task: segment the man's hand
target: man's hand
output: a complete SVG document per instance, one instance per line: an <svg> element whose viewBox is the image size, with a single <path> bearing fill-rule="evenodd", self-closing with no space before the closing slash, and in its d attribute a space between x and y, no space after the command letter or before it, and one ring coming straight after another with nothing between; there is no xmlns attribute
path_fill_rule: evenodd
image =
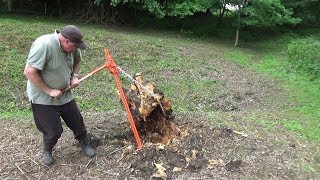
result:
<svg viewBox="0 0 320 180"><path fill-rule="evenodd" d="M58 98L62 95L62 91L61 91L57 89L51 89L48 94L50 96L54 98Z"/></svg>
<svg viewBox="0 0 320 180"><path fill-rule="evenodd" d="M74 88L78 86L80 82L77 76L73 76L72 75L70 84L71 88Z"/></svg>
<svg viewBox="0 0 320 180"><path fill-rule="evenodd" d="M57 98L61 96L61 91L57 89L53 89L48 86L47 85L43 80L40 74L40 70L32 66L28 65L27 64L24 70L24 74L30 81L33 85L40 89L43 93L47 94L52 97L55 98Z"/></svg>

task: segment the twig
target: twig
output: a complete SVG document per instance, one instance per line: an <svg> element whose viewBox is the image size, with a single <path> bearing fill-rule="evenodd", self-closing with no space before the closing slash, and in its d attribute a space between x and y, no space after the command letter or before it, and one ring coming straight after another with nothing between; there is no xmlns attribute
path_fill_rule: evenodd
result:
<svg viewBox="0 0 320 180"><path fill-rule="evenodd" d="M70 164L59 164L65 166L71 166L69 167L76 166L80 166L82 165Z"/></svg>
<svg viewBox="0 0 320 180"><path fill-rule="evenodd" d="M116 173L105 172L106 174L116 176L120 176L118 175L120 174Z"/></svg>
<svg viewBox="0 0 320 180"><path fill-rule="evenodd" d="M24 162L29 159L18 159L11 162L21 162L22 161Z"/></svg>
<svg viewBox="0 0 320 180"><path fill-rule="evenodd" d="M124 157L124 155L121 155L123 156L116 161L117 163L123 159Z"/></svg>
<svg viewBox="0 0 320 180"><path fill-rule="evenodd" d="M0 173L2 173L2 170L6 169L8 166L9 165L6 165L0 169Z"/></svg>
<svg viewBox="0 0 320 180"><path fill-rule="evenodd" d="M203 146L204 147L210 142L213 140L211 139L210 139L206 141Z"/></svg>
<svg viewBox="0 0 320 180"><path fill-rule="evenodd" d="M37 165L39 164L35 161L29 156L28 157L31 161Z"/></svg>
<svg viewBox="0 0 320 180"><path fill-rule="evenodd" d="M86 165L85 168L87 168L90 163L91 163L93 159L92 157Z"/></svg>
<svg viewBox="0 0 320 180"><path fill-rule="evenodd" d="M91 128L101 132L107 132L107 131L97 128Z"/></svg>
<svg viewBox="0 0 320 180"><path fill-rule="evenodd" d="M123 149L127 148L128 147L123 147L118 149L117 149L114 151L108 154L109 156L115 153L116 152L117 152Z"/></svg>
<svg viewBox="0 0 320 180"><path fill-rule="evenodd" d="M19 166L15 164L15 165L22 174L29 180L28 176L25 174Z"/></svg>

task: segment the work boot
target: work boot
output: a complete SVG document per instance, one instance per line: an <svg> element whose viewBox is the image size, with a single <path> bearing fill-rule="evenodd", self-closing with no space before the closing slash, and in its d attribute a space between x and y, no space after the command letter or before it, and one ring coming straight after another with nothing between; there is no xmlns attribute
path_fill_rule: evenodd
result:
<svg viewBox="0 0 320 180"><path fill-rule="evenodd" d="M95 150L92 147L89 143L87 139L87 137L80 139L79 142L81 146L82 150L85 154L86 156L91 158L95 156L96 154Z"/></svg>
<svg viewBox="0 0 320 180"><path fill-rule="evenodd" d="M57 142L45 142L44 140L43 144L43 148L42 161L45 165L49 166L53 164L54 160L53 159L52 152L53 148L56 143Z"/></svg>
<svg viewBox="0 0 320 180"><path fill-rule="evenodd" d="M53 150L43 150L42 161L45 165L49 166L53 164L54 160L53 162L52 151Z"/></svg>

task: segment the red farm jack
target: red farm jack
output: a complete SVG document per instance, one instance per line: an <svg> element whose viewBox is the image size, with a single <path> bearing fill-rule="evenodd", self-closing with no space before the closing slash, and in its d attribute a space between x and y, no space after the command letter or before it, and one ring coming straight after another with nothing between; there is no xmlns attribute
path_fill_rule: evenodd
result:
<svg viewBox="0 0 320 180"><path fill-rule="evenodd" d="M128 116L131 127L132 130L137 144L137 148L138 150L142 148L143 145L142 144L132 116L129 106L124 93L123 90L118 74L119 72L118 68L115 62L111 56L107 48L105 51L105 53L106 63L102 66L98 68L81 78L79 81L80 82L91 76L96 73L106 68L113 75L118 89L123 103ZM64 92L72 87L69 87L62 91Z"/></svg>

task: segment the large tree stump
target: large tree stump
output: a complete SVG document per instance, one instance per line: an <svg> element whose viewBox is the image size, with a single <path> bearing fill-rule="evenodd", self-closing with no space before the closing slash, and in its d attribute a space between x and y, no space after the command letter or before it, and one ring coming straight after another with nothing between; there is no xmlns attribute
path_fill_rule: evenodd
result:
<svg viewBox="0 0 320 180"><path fill-rule="evenodd" d="M129 105L135 124L140 135L144 136L149 142L156 143L162 143L166 144L171 142L171 140L180 136L180 131L177 125L174 121L174 117L172 109L171 110L172 103L169 99L164 96L164 93L159 90L155 84L147 82L143 82L142 78L141 73L137 73L134 77L135 80L149 90L147 90L141 87L141 86L134 82L131 84L130 89L124 89L125 95ZM163 112L160 106L158 100L161 102L163 108ZM150 91L151 91L154 95L153 97Z"/></svg>

